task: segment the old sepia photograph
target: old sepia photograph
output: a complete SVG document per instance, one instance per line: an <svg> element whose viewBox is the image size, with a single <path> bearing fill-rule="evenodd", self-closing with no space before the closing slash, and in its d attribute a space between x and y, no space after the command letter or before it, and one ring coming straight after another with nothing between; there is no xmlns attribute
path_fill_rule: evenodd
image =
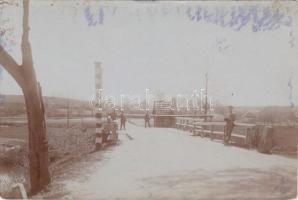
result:
<svg viewBox="0 0 298 200"><path fill-rule="evenodd" d="M137 200L240 200L244 199L261 200L284 200L297 198L298 95L298 2L294 0L257 0L253 1L221 0L153 0L149 1L127 0L0 0L0 200L12 199Z"/></svg>

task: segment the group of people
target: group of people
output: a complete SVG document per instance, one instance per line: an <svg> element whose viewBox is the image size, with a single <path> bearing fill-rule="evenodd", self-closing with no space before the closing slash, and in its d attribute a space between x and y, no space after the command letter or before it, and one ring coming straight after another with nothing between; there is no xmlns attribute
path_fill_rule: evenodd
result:
<svg viewBox="0 0 298 200"><path fill-rule="evenodd" d="M234 128L236 118L234 113L233 112L233 107L231 106L228 107L229 111L228 116L224 119L226 123L224 131L224 142L227 143L230 141L232 132ZM125 131L126 127L126 123L127 119L125 114L124 111L121 111L120 118L120 130L124 129ZM149 128L151 127L150 122L150 115L148 110L144 116L145 128L149 127ZM115 121L117 116L115 110L114 112L110 114L110 118Z"/></svg>
<svg viewBox="0 0 298 200"><path fill-rule="evenodd" d="M120 130L124 129L125 131L126 127L126 123L127 119L125 114L124 111L121 111L121 113L119 117L120 119ZM150 111L147 111L144 117L145 124L145 128L148 127L150 128L151 127L150 122L150 117L151 119L149 112ZM116 112L114 111L108 116L110 116L112 120L116 120L117 116Z"/></svg>
<svg viewBox="0 0 298 200"><path fill-rule="evenodd" d="M126 117L124 113L124 111L121 111L121 113L119 117L120 119L120 130L122 130L122 127L125 131ZM112 111L114 112L109 113L108 116L108 121L110 120L114 120L113 121L117 119L117 114L115 110Z"/></svg>

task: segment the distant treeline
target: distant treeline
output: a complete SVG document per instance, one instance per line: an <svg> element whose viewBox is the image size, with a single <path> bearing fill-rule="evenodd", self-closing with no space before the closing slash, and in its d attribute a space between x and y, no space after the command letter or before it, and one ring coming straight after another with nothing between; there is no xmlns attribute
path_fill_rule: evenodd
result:
<svg viewBox="0 0 298 200"><path fill-rule="evenodd" d="M236 114L236 120L238 121L250 123L259 123L257 122L272 124L298 124L298 107L273 106L269 107L235 107L234 111ZM93 110L88 101L77 100L75 99L70 99L59 97L44 97L44 102L46 114L49 117L86 117L93 116ZM9 117L26 116L26 110L23 96L19 95L4 95L4 99L0 104L0 117ZM217 105L215 108L214 114L225 116L227 113L227 106ZM124 109L126 114L144 114L145 111L138 110L125 106ZM193 111L181 111L176 114L200 114Z"/></svg>
<svg viewBox="0 0 298 200"><path fill-rule="evenodd" d="M92 110L87 101L83 101L79 100L63 98L59 97L44 97L44 103L46 115L50 117L65 117L69 116L71 117L88 116L92 116ZM19 95L5 95L3 100L0 105L0 117L18 117L26 115L26 109L24 100L23 96Z"/></svg>
<svg viewBox="0 0 298 200"><path fill-rule="evenodd" d="M236 114L236 120L238 121L250 123L259 123L287 125L293 125L298 124L298 107L292 107L294 108L282 106L269 106L267 107L237 107L233 110ZM221 114L225 115L226 113L226 108L224 107L217 107L215 112Z"/></svg>

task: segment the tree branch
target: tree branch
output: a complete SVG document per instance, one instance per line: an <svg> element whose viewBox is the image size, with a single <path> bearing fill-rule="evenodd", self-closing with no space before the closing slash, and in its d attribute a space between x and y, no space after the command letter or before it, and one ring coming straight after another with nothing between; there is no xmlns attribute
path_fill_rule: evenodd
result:
<svg viewBox="0 0 298 200"><path fill-rule="evenodd" d="M25 82L21 74L20 67L17 63L7 52L0 44L0 66L1 64L16 81L21 88L22 88L22 86Z"/></svg>
<svg viewBox="0 0 298 200"><path fill-rule="evenodd" d="M31 46L29 40L29 29L30 31L29 24L29 0L23 0L23 27L22 42L21 46L22 56L22 65L27 66L33 67L32 54Z"/></svg>
<svg viewBox="0 0 298 200"><path fill-rule="evenodd" d="M0 5L9 4L9 2L8 1L0 0Z"/></svg>
<svg viewBox="0 0 298 200"><path fill-rule="evenodd" d="M22 74L24 78L27 82L27 86L32 87L31 83L32 84L34 85L37 84L36 76L35 71L33 65L33 61L32 54L31 45L29 41L29 29L30 31L29 24L29 0L23 0L23 31L21 44L22 60Z"/></svg>

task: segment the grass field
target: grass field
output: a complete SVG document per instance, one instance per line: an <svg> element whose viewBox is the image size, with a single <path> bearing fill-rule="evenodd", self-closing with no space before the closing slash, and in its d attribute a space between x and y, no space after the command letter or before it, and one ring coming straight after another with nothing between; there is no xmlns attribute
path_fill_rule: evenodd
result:
<svg viewBox="0 0 298 200"><path fill-rule="evenodd" d="M17 139L27 141L28 135L28 133L27 126L12 127L13 126L5 126L0 128L0 138L3 139L1 138Z"/></svg>
<svg viewBox="0 0 298 200"><path fill-rule="evenodd" d="M0 130L0 196L5 197L9 197L9 189L11 185L17 182L23 183L28 191L29 186L28 181L28 156L27 158L28 150L28 133L27 126L23 125L17 126L3 126ZM90 153L94 148L94 131L92 128L88 129L84 128L77 124L72 124L71 128L65 128L65 126L51 127L47 127L47 136L49 147L49 151L50 167L51 173L54 173L55 168L55 164L64 159L71 157L78 157L84 154Z"/></svg>

